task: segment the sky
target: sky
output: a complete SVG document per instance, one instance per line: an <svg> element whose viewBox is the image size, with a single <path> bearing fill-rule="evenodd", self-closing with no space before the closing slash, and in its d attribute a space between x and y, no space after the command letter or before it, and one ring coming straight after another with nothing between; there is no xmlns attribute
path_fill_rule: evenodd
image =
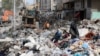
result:
<svg viewBox="0 0 100 56"><path fill-rule="evenodd" d="M26 0L26 4L30 5L35 3L35 0Z"/></svg>

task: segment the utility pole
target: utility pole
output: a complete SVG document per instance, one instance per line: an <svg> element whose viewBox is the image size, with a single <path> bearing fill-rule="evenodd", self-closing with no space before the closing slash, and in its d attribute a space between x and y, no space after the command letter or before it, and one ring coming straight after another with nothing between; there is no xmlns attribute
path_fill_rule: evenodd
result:
<svg viewBox="0 0 100 56"><path fill-rule="evenodd" d="M13 23L13 30L15 30L15 24L16 12L16 0L13 0L14 4L13 10L14 14Z"/></svg>

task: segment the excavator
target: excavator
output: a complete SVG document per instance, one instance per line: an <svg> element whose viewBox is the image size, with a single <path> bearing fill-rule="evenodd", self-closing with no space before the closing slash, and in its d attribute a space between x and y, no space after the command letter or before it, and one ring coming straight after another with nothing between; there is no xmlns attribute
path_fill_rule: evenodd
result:
<svg viewBox="0 0 100 56"><path fill-rule="evenodd" d="M33 8L33 9L30 10L24 7L20 10L19 16L20 14L22 17L23 26L25 27L34 28L36 27L36 21L38 21L38 14L39 14L37 10Z"/></svg>

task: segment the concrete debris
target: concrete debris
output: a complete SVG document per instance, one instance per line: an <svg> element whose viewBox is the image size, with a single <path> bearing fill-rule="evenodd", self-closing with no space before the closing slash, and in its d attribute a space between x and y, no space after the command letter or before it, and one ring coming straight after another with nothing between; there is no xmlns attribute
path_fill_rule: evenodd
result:
<svg viewBox="0 0 100 56"><path fill-rule="evenodd" d="M15 41L11 38L7 37L4 39L0 39L0 42L8 42Z"/></svg>
<svg viewBox="0 0 100 56"><path fill-rule="evenodd" d="M81 25L81 29L79 25L78 31L79 29L79 36L81 36L77 39L67 39L63 41L64 37L63 39L63 35L66 34L62 31L67 30L65 31L69 32L69 28L71 27L65 28L67 27L63 27L56 29L49 30L45 30L33 29L35 30L28 28L30 29L24 29L14 30L17 31L13 34L15 38L6 37L5 39L0 39L0 45L2 42L6 42L8 43L9 41L9 45L6 45L4 46L8 48L5 49L4 47L3 50L0 50L0 56L2 52L3 51L9 49L7 50L9 51L4 51L7 53L4 55L9 56L18 56L16 55L21 56L89 56L87 55L92 56L100 56L100 44L98 45L97 45L100 40L100 32L99 28L100 26L97 26L95 23L94 26L92 25L88 22L85 28L84 25ZM50 40L54 37L54 36L58 29L59 33L61 33L62 37L61 35L60 41L59 39L58 42L52 43L54 42ZM93 28L93 33L94 33L93 37L91 37L93 39L87 39L86 35L90 32L92 31L89 31L89 27L92 28ZM95 40L94 36L97 36L98 34L98 38L96 39ZM85 23L84 21L83 23ZM69 38L69 35L68 36Z"/></svg>
<svg viewBox="0 0 100 56"><path fill-rule="evenodd" d="M80 37L86 36L85 35L88 33L88 29L84 28L80 28L82 29L79 29L79 33Z"/></svg>

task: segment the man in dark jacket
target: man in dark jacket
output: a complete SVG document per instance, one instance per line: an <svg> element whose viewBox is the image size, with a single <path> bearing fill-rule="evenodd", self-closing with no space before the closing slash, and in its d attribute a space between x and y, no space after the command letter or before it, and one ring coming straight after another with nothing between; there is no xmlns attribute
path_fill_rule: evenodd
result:
<svg viewBox="0 0 100 56"><path fill-rule="evenodd" d="M71 38L73 41L71 42L76 41L75 39L79 38L79 34L77 26L77 22L78 22L76 18L71 24L70 26L70 30L69 33L71 34Z"/></svg>
<svg viewBox="0 0 100 56"><path fill-rule="evenodd" d="M73 21L70 26L70 33L72 37L71 36L72 39L77 38L79 37L79 33L77 28L77 24L76 21Z"/></svg>
<svg viewBox="0 0 100 56"><path fill-rule="evenodd" d="M58 42L58 41L62 35L60 31L58 29L54 36L51 40L52 41L54 41L54 43Z"/></svg>

